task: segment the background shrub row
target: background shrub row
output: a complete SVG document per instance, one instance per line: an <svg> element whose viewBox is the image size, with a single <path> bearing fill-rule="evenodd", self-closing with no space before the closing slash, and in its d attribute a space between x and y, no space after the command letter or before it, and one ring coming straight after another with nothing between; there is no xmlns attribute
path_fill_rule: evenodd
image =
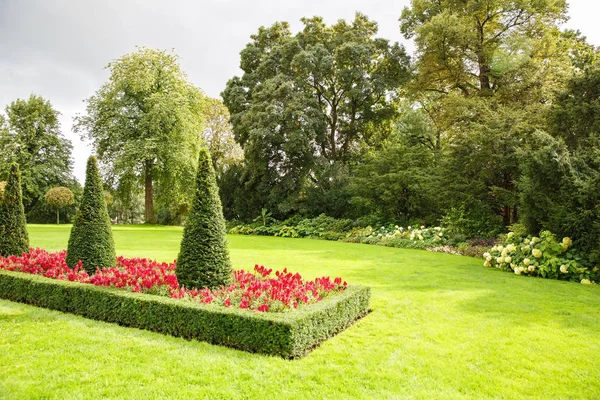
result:
<svg viewBox="0 0 600 400"><path fill-rule="evenodd" d="M329 297L318 303L292 312L280 314L258 313L245 310L233 309L207 304L199 304L156 296L88 285L73 282L53 280L38 276L21 274L14 272L0 271L0 297L5 299L75 314L93 319L152 331L236 348L247 351L281 356L285 358L294 358L302 356L320 343L348 326L357 319L367 314L369 307L370 291L368 287L350 286L341 294Z"/></svg>

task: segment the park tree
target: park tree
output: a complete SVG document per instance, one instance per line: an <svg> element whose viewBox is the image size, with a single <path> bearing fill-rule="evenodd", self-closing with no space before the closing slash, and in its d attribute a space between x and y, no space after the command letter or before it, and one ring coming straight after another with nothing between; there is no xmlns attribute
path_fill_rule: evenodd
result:
<svg viewBox="0 0 600 400"><path fill-rule="evenodd" d="M3 191L0 203L0 256L5 257L12 255L20 255L29 251L29 240L26 225L26 221L22 199L22 193L19 168L17 164L13 163L10 168L9 176Z"/></svg>
<svg viewBox="0 0 600 400"><path fill-rule="evenodd" d="M85 270L91 275L95 273L97 268L113 267L116 262L115 246L112 234L110 217L107 210L102 181L99 171L96 158L92 156L87 160L86 176L83 197L75 218L69 239L66 258L66 262L72 269L80 260Z"/></svg>
<svg viewBox="0 0 600 400"><path fill-rule="evenodd" d="M54 187L47 191L44 197L46 202L50 205L56 209L56 223L60 225L60 209L74 204L75 200L73 191L66 187Z"/></svg>
<svg viewBox="0 0 600 400"><path fill-rule="evenodd" d="M205 126L202 132L202 136L210 152L214 169L218 176L223 171L243 158L243 152L240 146L235 140L230 122L230 116L229 111L220 99L210 98L206 98L204 104L203 114L205 118Z"/></svg>
<svg viewBox="0 0 600 400"><path fill-rule="evenodd" d="M230 112L235 138L244 150L247 169L244 186L263 199L257 210L266 207L281 212L292 212L298 209L297 202L307 187L318 187L326 183L332 175L331 171L349 163L369 141L372 133L385 130L396 114L395 101L398 97L398 87L409 78L409 59L403 47L376 37L378 29L377 24L358 12L352 22L341 20L331 26L326 25L321 17L303 18L304 29L293 36L288 23L279 21L268 28L261 27L241 53L240 66L244 74L230 80L222 94L224 101Z"/></svg>
<svg viewBox="0 0 600 400"><path fill-rule="evenodd" d="M230 282L232 275L231 265L225 236L226 232L225 222L214 171L208 149L203 147L200 151L198 163L198 169L195 184L195 194L190 213L185 225L175 272L179 283L186 288L217 288Z"/></svg>
<svg viewBox="0 0 600 400"><path fill-rule="evenodd" d="M191 191L187 183L193 179L196 162L195 156L201 143L200 135L203 125L203 96L199 89L193 86L181 70L175 54L139 47L135 52L123 56L108 64L109 78L94 95L87 100L86 113L75 118L75 130L90 140L109 178L117 183L134 177L143 183L145 194L145 222L150 223L157 221L154 208L155 199L162 208L177 207L191 199Z"/></svg>
<svg viewBox="0 0 600 400"><path fill-rule="evenodd" d="M18 99L6 107L6 118L0 118L0 146L3 150L0 154L0 177L5 177L8 173L12 162L17 162L20 166L23 197L23 201L26 213L31 210L51 187L65 185L74 180L72 173L72 143L62 135L58 118L60 114L53 107L49 101L39 96L33 94L26 100Z"/></svg>
<svg viewBox="0 0 600 400"><path fill-rule="evenodd" d="M532 52L532 44L566 19L567 4L565 0L542 0L538 1L526 0L469 0L458 2L451 0L411 0L411 7L405 7L400 18L402 32L406 38L414 38L417 49L418 57L416 62L419 84L424 85L424 89L446 93L456 90L466 95L476 92L497 91L504 82L504 78L513 74L513 70L525 65Z"/></svg>
<svg viewBox="0 0 600 400"><path fill-rule="evenodd" d="M446 209L463 207L487 221L498 214L506 226L518 221L520 161L519 152L533 138L536 131L545 129L547 109L556 91L562 88L570 75L595 58L595 51L577 31L560 32L559 26L566 18L567 3L563 0L492 0L488 1L470 0L459 2L448 0L413 0L410 7L405 8L400 19L402 32L406 38L413 38L417 47L416 74L408 89L418 106L427 111L435 128L441 179L449 184L442 186Z"/></svg>

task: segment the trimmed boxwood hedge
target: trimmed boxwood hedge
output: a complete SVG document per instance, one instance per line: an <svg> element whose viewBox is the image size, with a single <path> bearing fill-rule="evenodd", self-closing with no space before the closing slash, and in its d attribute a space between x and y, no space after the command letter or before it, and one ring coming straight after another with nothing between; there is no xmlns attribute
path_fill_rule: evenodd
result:
<svg viewBox="0 0 600 400"><path fill-rule="evenodd" d="M247 351L280 356L287 358L295 358L303 356L320 343L349 326L357 319L367 314L369 309L370 288L361 286L348 286L344 292L326 298L320 302L287 313L260 313L248 310L228 308L216 305L195 303L164 297L53 279L15 272L0 271L0 298L75 314L93 319L157 332L236 348Z"/></svg>

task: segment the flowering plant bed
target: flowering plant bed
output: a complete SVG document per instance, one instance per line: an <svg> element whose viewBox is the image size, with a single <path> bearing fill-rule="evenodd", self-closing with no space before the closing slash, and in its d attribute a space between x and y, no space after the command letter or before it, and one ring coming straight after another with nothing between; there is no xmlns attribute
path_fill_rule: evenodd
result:
<svg viewBox="0 0 600 400"><path fill-rule="evenodd" d="M348 286L339 279L320 278L313 281L305 281L298 275L285 271L271 275L272 271L261 267L255 267L255 273L235 271L233 284L214 291L204 290L189 290L178 287L173 264L159 263L142 259L119 258L116 267L105 269L90 277L80 268L69 269L64 262L64 252L53 253L32 249L30 253L19 257L0 258L0 297L7 299L81 315L86 317L188 338L193 338L254 352L279 355L288 358L300 357L324 340L334 335L368 312L370 293L369 287Z"/></svg>
<svg viewBox="0 0 600 400"><path fill-rule="evenodd" d="M130 258L118 257L116 266L99 270L91 278L79 263L72 269L65 263L66 251L51 253L41 249L30 249L30 252L20 256L0 257L0 269L39 275L49 278L72 281L100 286L120 288L136 292L164 295L173 298L183 299L207 304L212 303L230 307L236 307L264 312L278 312L297 308L302 305L316 303L329 295L343 291L348 284L338 277L332 281L329 277L317 278L313 281L306 281L297 273L288 272L287 269L276 271L274 278L271 269L256 265L253 273L242 270L233 271L233 284L214 290L205 289L199 290L189 290L179 286L175 272L176 263L162 263L142 258Z"/></svg>

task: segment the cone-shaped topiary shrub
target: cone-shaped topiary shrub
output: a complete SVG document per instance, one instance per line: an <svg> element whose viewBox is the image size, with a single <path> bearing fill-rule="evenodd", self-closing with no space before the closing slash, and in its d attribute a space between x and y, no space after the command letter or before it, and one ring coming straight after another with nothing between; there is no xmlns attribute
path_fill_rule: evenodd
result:
<svg viewBox="0 0 600 400"><path fill-rule="evenodd" d="M179 284L188 288L216 288L230 283L232 272L226 241L226 227L214 171L209 153L207 148L202 148L199 157L195 197L185 227L175 271Z"/></svg>
<svg viewBox="0 0 600 400"><path fill-rule="evenodd" d="M9 176L0 200L0 255L4 257L11 255L20 255L29 251L29 242L28 233L26 227L26 221L22 199L22 193L19 167L14 162L11 166Z"/></svg>
<svg viewBox="0 0 600 400"><path fill-rule="evenodd" d="M97 268L111 267L115 265L116 261L115 248L111 228L111 224L106 205L103 187L97 164L96 158L92 155L87 161L86 179L82 201L76 215L69 239L66 262L72 268L81 260L86 271L91 275L95 273Z"/></svg>

